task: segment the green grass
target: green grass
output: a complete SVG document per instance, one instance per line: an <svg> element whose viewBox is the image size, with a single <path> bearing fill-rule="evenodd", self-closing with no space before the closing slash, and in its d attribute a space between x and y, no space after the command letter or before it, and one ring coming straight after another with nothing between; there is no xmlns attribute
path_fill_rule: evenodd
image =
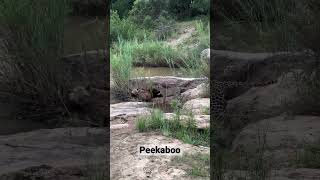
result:
<svg viewBox="0 0 320 180"><path fill-rule="evenodd" d="M152 40L145 40L141 42L135 41L127 42L132 46L133 52L133 62L137 65L162 66L165 67L171 67L180 63L181 61L181 53L167 45L165 42Z"/></svg>
<svg viewBox="0 0 320 180"><path fill-rule="evenodd" d="M165 119L164 114L161 110L155 109L151 111L151 116L145 116L139 117L136 123L136 126L139 132L156 131L160 131L164 135L179 139L186 143L190 144L199 145L209 146L209 130L205 130L199 131L195 125L194 117L190 114L186 122L182 122L181 116L180 112L175 111L175 115L172 120Z"/></svg>
<svg viewBox="0 0 320 180"><path fill-rule="evenodd" d="M206 107L202 110L203 114L208 115L210 115L210 108L208 107Z"/></svg>
<svg viewBox="0 0 320 180"><path fill-rule="evenodd" d="M113 11L111 12L110 23L110 33L111 41L113 42L117 42L118 38L120 38L127 41L133 40L135 39L142 40L146 38L155 38L155 37L152 32L139 26L129 19L127 18L123 18L121 19L117 13L118 12Z"/></svg>
<svg viewBox="0 0 320 180"><path fill-rule="evenodd" d="M116 49L111 49L111 69L112 79L114 83L114 92L119 96L123 96L125 97L129 95L129 82L131 75L131 70L133 65L132 48L127 42L120 39Z"/></svg>
<svg viewBox="0 0 320 180"><path fill-rule="evenodd" d="M184 169L187 173L187 175L196 178L200 178L198 177L205 178L209 178L210 159L210 155L208 154L185 154L181 157L175 157L172 162L175 165L182 166L186 168Z"/></svg>

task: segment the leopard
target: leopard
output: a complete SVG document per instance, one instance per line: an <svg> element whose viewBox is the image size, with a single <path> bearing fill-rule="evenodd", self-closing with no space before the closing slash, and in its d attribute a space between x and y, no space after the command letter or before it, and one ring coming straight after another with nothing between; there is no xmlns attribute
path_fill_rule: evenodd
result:
<svg viewBox="0 0 320 180"><path fill-rule="evenodd" d="M273 80L261 83L237 82L239 81L221 81L213 79L210 83L211 83L211 87L210 92L212 93L210 102L212 119L211 117L211 124L215 126L215 130L219 131L220 126L223 126L227 117L226 113L227 101L225 93L227 89L235 88L244 86L247 87L258 87L270 85L278 82L276 81L278 80ZM220 135L215 133L215 141L221 145L223 144L222 140L218 137L222 135Z"/></svg>

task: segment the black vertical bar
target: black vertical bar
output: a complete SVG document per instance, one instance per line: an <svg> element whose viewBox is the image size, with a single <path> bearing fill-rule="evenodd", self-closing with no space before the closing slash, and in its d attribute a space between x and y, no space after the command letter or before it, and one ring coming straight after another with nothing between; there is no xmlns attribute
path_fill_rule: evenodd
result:
<svg viewBox="0 0 320 180"><path fill-rule="evenodd" d="M217 1L215 0L210 0L210 39L210 77L210 81L212 78L213 80L213 66L211 52L212 52L211 50L213 46L213 28L214 20L213 16L214 12L213 9L214 5L214 1ZM210 179L213 180L214 178L213 164L214 158L214 150L213 146L214 144L213 139L214 141L213 134L213 124L214 124L212 116L210 116ZM212 115L212 107L213 107L212 103L213 101L212 92L213 86L212 88L213 83L210 82L210 115Z"/></svg>
<svg viewBox="0 0 320 180"><path fill-rule="evenodd" d="M106 69L105 73L105 79L107 91L109 93L108 100L109 103L105 103L107 104L106 109L105 125L107 131L106 144L106 171L105 173L106 179L110 179L110 33L109 35L110 29L110 4L111 4L110 0L106 0L107 2L107 8L105 23L106 33L105 38L106 36L105 45L105 49L104 53L105 55L105 59L103 60L107 61L107 65L105 69Z"/></svg>

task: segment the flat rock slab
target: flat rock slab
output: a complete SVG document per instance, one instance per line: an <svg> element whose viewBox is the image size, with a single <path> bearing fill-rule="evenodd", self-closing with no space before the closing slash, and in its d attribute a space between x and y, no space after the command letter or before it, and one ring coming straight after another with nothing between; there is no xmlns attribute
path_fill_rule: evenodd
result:
<svg viewBox="0 0 320 180"><path fill-rule="evenodd" d="M199 85L209 80L206 78L186 78L171 76L155 76L153 77L143 77L135 78L130 80L130 87L136 87L140 88L149 89L152 87L150 86L157 87L161 92L164 87L166 89L177 88L181 89L181 93L189 89L195 88Z"/></svg>
<svg viewBox="0 0 320 180"><path fill-rule="evenodd" d="M111 179L126 180L132 180L151 179L160 180L167 179L165 180L182 179L192 179L186 176L187 173L179 167L176 167L170 164L172 159L175 156L143 156L137 154L138 149L138 145L158 145L169 144L173 147L177 147L182 148L184 152L193 153L209 153L209 147L200 147L187 144L183 144L181 141L177 140L154 133L143 133L125 132L122 130L111 130L111 160L110 164L112 164L111 169Z"/></svg>
<svg viewBox="0 0 320 180"><path fill-rule="evenodd" d="M134 118L138 116L145 115L149 114L151 110L150 105L149 103L143 102L122 102L124 103L111 104L110 107L110 119L113 125L114 124L120 124L124 122L127 122L129 119Z"/></svg>
<svg viewBox="0 0 320 180"><path fill-rule="evenodd" d="M209 107L210 109L210 98L196 98L198 99L193 99L188 101L183 105L183 109L192 111L193 114L198 115L204 114L205 110L206 112Z"/></svg>
<svg viewBox="0 0 320 180"><path fill-rule="evenodd" d="M68 128L44 129L11 135L0 136L0 175L21 170L30 167L44 165L55 167L68 167L73 166L77 167L86 165L90 161L97 163L102 162L106 159L105 149L107 132L105 128L96 128L82 127L80 128Z"/></svg>

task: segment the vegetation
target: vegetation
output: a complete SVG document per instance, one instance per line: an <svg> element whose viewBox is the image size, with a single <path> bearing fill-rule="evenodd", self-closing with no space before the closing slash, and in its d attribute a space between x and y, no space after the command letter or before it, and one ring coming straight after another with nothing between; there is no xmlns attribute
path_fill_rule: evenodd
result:
<svg viewBox="0 0 320 180"><path fill-rule="evenodd" d="M190 113L186 118L182 118L182 110L178 102L172 102L172 106L174 110L174 118L166 119L163 112L161 110L155 109L152 111L150 116L145 116L141 117L137 120L136 127L140 132L144 132L154 130L158 130L167 136L173 137L181 140L186 143L197 145L209 146L209 130L205 130L201 131L197 129L194 118Z"/></svg>
<svg viewBox="0 0 320 180"><path fill-rule="evenodd" d="M222 36L219 34L220 39L215 38L215 46L233 48L246 51L289 51L305 49L310 49L315 50L311 46L316 46L314 39L320 39L315 31L319 29L319 25L315 19L319 13L316 7L319 7L319 3L312 1L283 0L279 1L271 0L272 1L262 0L256 1L252 0L238 1L231 0L223 3L220 3L218 9L220 16L224 17L217 28L220 29L218 33L224 34ZM236 4L236 6L231 7L231 4Z"/></svg>
<svg viewBox="0 0 320 180"><path fill-rule="evenodd" d="M118 95L127 96L130 76L130 69L133 69L133 66L176 67L180 67L181 71L189 76L195 77L208 76L209 72L208 62L200 60L200 54L202 50L209 47L209 31L208 18L203 18L204 15L208 15L209 0L193 1L184 1L184 2L168 0L164 1L146 0L125 1L123 0L112 0L112 8L110 21L111 25L111 41L112 46L111 55L111 65L112 77L116 91L123 91ZM189 40L181 46L175 47L169 45L168 41L173 38L177 38L177 33L181 31L185 30L187 24L180 20L189 18L198 20L192 20L190 25L195 27L196 31L192 35L191 40ZM194 46L189 49L188 46Z"/></svg>
<svg viewBox="0 0 320 180"><path fill-rule="evenodd" d="M202 154L198 153L200 154L185 154L181 157L178 157L180 156L174 158L172 163L175 165L181 165L188 168L185 168L185 170L188 174L186 175L197 178L195 177L209 178L209 172L210 166L209 164L210 160L210 156L207 154Z"/></svg>
<svg viewBox="0 0 320 180"><path fill-rule="evenodd" d="M58 2L46 0L44 1L26 1L22 2L18 0L5 0L0 2L0 20L5 32L7 32L6 47L8 52L9 57L1 58L1 66L8 67L5 72L1 72L1 97L5 98L9 97L19 105L19 114L23 118L42 120L47 118L54 119L68 113L67 108L65 104L69 87L69 81L64 74L64 70L61 65L60 60L63 48L64 19L69 11L68 0L62 0Z"/></svg>

